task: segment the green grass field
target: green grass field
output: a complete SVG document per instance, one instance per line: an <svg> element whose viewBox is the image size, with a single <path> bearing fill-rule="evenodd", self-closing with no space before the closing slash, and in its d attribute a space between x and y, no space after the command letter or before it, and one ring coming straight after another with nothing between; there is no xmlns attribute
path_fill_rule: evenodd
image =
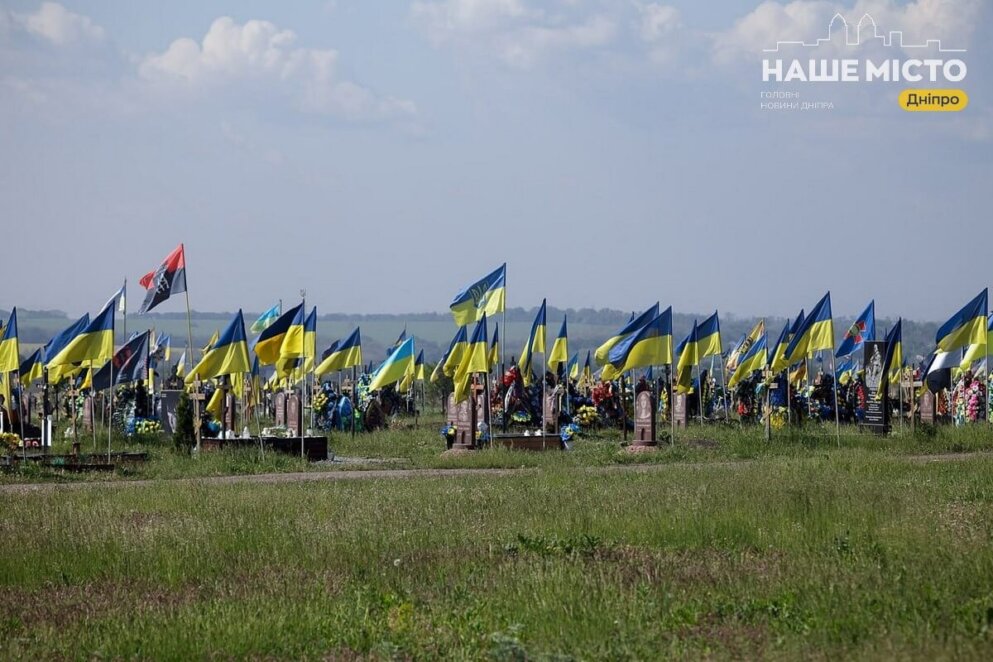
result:
<svg viewBox="0 0 993 662"><path fill-rule="evenodd" d="M331 441L337 453L377 460L366 467L534 467L529 471L500 476L467 473L436 478L229 484L164 480L130 486L127 479L301 470L300 461L240 451L188 459L159 448L148 466L81 489L29 491L9 485L0 495L0 655L6 658L220 658L611 659L800 657L988 659L993 652L993 463L989 431L981 427L883 439L848 433L837 448L834 437L816 428L765 444L759 430L691 429L676 446L651 455L629 456L613 437L578 440L575 452L534 454L488 451L466 457L440 457L442 443L434 426L416 431L392 431ZM667 463L651 471L601 470L601 466L637 462Z"/></svg>

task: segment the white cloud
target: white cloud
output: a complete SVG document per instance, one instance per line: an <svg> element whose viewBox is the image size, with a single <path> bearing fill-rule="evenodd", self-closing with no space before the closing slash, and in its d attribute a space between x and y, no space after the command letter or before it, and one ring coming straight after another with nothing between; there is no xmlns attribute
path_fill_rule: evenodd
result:
<svg viewBox="0 0 993 662"><path fill-rule="evenodd" d="M450 44L459 48L479 50L494 55L508 65L520 68L530 68L542 59L555 53L601 48L613 42L617 34L617 26L613 19L602 13L578 17L571 2L561 3L560 11L553 12L529 8L519 0L443 0L431 2L419 0L411 4L411 18L435 44Z"/></svg>
<svg viewBox="0 0 993 662"><path fill-rule="evenodd" d="M29 14L14 14L12 23L17 24L28 32L59 46L101 41L106 37L103 28L96 24L88 17L70 11L57 2L44 2L36 12Z"/></svg>
<svg viewBox="0 0 993 662"><path fill-rule="evenodd" d="M264 20L252 20L239 24L229 17L221 17L214 21L200 43L187 37L176 39L164 52L147 56L139 65L140 76L151 84L170 90L183 90L198 94L212 94L221 89L236 90L266 97L283 96L298 110L309 113L333 115L350 119L371 119L410 115L417 110L411 101L380 96L356 83L342 78L337 73L338 51L296 47L296 34Z"/></svg>
<svg viewBox="0 0 993 662"><path fill-rule="evenodd" d="M980 9L980 0L962 0L953 3L946 0L916 0L907 4L898 4L890 0L857 0L852 5L826 0L795 0L786 4L770 1L764 2L751 12L738 20L729 30L715 35L713 52L716 61L723 63L736 61L740 56L755 55L782 40L802 40L810 42L825 35L834 14L842 14L854 31L863 15L868 14L873 17L881 33L897 30L903 31L907 42L921 42L927 39L940 39L947 44L966 48L975 29L975 20Z"/></svg>

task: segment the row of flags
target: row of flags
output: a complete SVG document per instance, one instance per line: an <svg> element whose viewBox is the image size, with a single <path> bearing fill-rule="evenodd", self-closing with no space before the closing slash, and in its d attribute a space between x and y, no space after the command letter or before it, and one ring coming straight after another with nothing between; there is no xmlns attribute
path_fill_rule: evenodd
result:
<svg viewBox="0 0 993 662"><path fill-rule="evenodd" d="M360 328L330 345L316 362L316 306L308 314L303 302L283 313L279 303L261 314L249 328L258 335L250 347L240 309L222 332L217 332L194 367L186 371L187 353L180 357L178 369L189 383L197 374L202 379L257 373L259 365L274 366L278 376L286 378L312 372L318 376L363 365ZM126 281L93 319L87 313L22 362L18 354L17 311L14 307L0 335L0 376L20 370L22 380L38 379L47 366L51 382L80 371L83 365L102 366L89 379L95 386L127 380L158 357L167 356L171 340L148 332L133 335L121 350L114 352L114 311L126 309ZM692 388L692 369L708 357L723 356L718 312L693 326L689 334L674 348L671 306L662 312L657 301L598 347L593 355L602 369L602 378L609 381L632 370L660 365L673 365L679 391ZM782 371L826 350L839 359L853 355L868 340L875 340L875 308L872 300L835 349L830 291L805 315L802 310L793 323L786 323L776 342L770 345L763 321L736 343L725 364L731 387L756 370ZM498 324L489 338L487 319L506 310L506 268L505 264L459 292L450 305L458 330L430 378L435 382L442 374L454 378L458 395L464 394L471 374L491 371L501 358ZM993 329L985 289L938 329L930 370L957 357L961 366L985 356ZM379 368L370 367L372 390L399 382L403 385L424 379L423 349L418 354L405 329ZM140 312L148 312L174 294L186 291L185 254L181 243L157 268L139 279L147 291ZM559 332L550 346L546 359L552 369L592 379L592 362L589 352L581 369L578 355L569 353L567 317L563 317ZM546 352L547 301L542 300L517 364L527 385L531 381L535 354ZM887 334L886 374L898 376L902 365L902 319ZM470 336L468 324L476 324Z"/></svg>

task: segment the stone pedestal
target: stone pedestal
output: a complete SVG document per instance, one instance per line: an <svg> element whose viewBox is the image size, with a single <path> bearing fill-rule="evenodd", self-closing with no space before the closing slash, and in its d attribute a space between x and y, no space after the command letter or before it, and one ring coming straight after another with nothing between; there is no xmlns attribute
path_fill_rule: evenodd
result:
<svg viewBox="0 0 993 662"><path fill-rule="evenodd" d="M653 394L649 391L643 391L637 394L634 411L634 436L633 445L646 446L656 446L658 443L656 435L656 411Z"/></svg>
<svg viewBox="0 0 993 662"><path fill-rule="evenodd" d="M286 398L286 424L287 428L294 436L298 436L301 432L302 428L302 409L300 395L293 393Z"/></svg>
<svg viewBox="0 0 993 662"><path fill-rule="evenodd" d="M922 423L932 425L935 423L936 411L936 402L935 395L929 391L926 391L921 395L919 403L920 419Z"/></svg>
<svg viewBox="0 0 993 662"><path fill-rule="evenodd" d="M274 394L273 401L275 410L274 415L275 425L278 427L282 427L286 426L287 417L286 416L286 403L287 397L285 393L281 391Z"/></svg>
<svg viewBox="0 0 993 662"><path fill-rule="evenodd" d="M674 393L672 399L672 414L674 418L675 425L680 428L686 429L688 422L688 399L687 394Z"/></svg>

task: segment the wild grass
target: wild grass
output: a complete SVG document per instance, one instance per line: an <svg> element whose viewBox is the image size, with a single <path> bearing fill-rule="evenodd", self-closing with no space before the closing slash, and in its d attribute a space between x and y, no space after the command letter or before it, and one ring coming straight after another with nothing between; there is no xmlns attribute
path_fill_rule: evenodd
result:
<svg viewBox="0 0 993 662"><path fill-rule="evenodd" d="M461 475L442 478L277 484L123 483L80 490L0 494L0 655L6 658L223 658L610 659L803 657L988 659L993 651L993 461L981 455L952 462L918 462L866 446L800 454L783 453L747 462L677 463L655 472L589 472L564 463L510 476Z"/></svg>

